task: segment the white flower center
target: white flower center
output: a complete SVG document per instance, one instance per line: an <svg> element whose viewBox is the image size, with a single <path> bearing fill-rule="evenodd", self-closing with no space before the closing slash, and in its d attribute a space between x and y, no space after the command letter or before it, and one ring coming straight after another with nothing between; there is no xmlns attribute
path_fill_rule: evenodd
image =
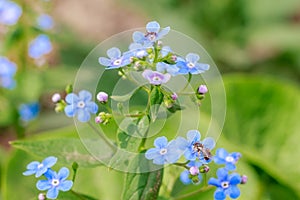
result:
<svg viewBox="0 0 300 200"><path fill-rule="evenodd" d="M229 182L227 181L225 181L221 183L221 187L225 189L229 187Z"/></svg>
<svg viewBox="0 0 300 200"><path fill-rule="evenodd" d="M37 168L40 169L44 166L42 163L38 165Z"/></svg>
<svg viewBox="0 0 300 200"><path fill-rule="evenodd" d="M188 68L190 68L190 69L195 67L195 64L190 62L187 64Z"/></svg>
<svg viewBox="0 0 300 200"><path fill-rule="evenodd" d="M160 77L156 76L154 76L153 79L153 81L160 81L162 79Z"/></svg>
<svg viewBox="0 0 300 200"><path fill-rule="evenodd" d="M163 155L167 153L167 149L164 148L160 150L160 154Z"/></svg>
<svg viewBox="0 0 300 200"><path fill-rule="evenodd" d="M157 33L153 32L148 32L146 35L146 36L150 41L154 41L156 39L157 35Z"/></svg>
<svg viewBox="0 0 300 200"><path fill-rule="evenodd" d="M80 101L77 103L77 107L80 108L84 108L85 106L85 105L84 101Z"/></svg>
<svg viewBox="0 0 300 200"><path fill-rule="evenodd" d="M234 158L232 156L228 156L225 158L226 162L234 163L232 162L234 162Z"/></svg>
<svg viewBox="0 0 300 200"><path fill-rule="evenodd" d="M60 183L58 179L53 179L51 183L53 186L58 186L59 184Z"/></svg>
<svg viewBox="0 0 300 200"><path fill-rule="evenodd" d="M114 65L120 65L122 63L122 59L118 59L114 61L113 64Z"/></svg>

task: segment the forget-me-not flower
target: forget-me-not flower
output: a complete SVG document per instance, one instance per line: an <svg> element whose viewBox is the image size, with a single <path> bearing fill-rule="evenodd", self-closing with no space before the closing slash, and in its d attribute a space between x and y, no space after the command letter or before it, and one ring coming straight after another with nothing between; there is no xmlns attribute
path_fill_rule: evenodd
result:
<svg viewBox="0 0 300 200"><path fill-rule="evenodd" d="M40 29L45 30L49 30L53 28L54 24L52 17L46 14L41 14L37 19L37 25Z"/></svg>
<svg viewBox="0 0 300 200"><path fill-rule="evenodd" d="M219 168L217 172L217 177L219 178L210 178L208 182L209 185L212 185L217 187L217 188L214 194L214 199L217 200L225 200L227 195L228 196L234 199L238 198L240 195L240 191L236 184L241 184L241 177L239 174L235 173L233 173L229 175L227 170L223 168Z"/></svg>
<svg viewBox="0 0 300 200"><path fill-rule="evenodd" d="M179 68L175 65L169 64L162 62L158 62L156 65L156 70L159 72L163 73L167 73L173 76L177 75L177 74L179 70Z"/></svg>
<svg viewBox="0 0 300 200"><path fill-rule="evenodd" d="M39 177L47 172L49 168L50 168L56 164L57 160L57 158L52 156L45 158L41 163L37 161L34 161L28 164L27 167L27 171L23 172L23 175L27 176L35 174L35 177Z"/></svg>
<svg viewBox="0 0 300 200"><path fill-rule="evenodd" d="M155 139L154 144L155 148L152 148L146 151L145 156L148 160L153 160L153 163L159 165L163 165L169 163L174 163L178 160L180 156L180 152L179 152L177 147L175 141L173 140L169 142L165 136L163 136Z"/></svg>
<svg viewBox="0 0 300 200"><path fill-rule="evenodd" d="M145 34L139 31L134 32L133 35L133 41L137 43L146 44L151 44L163 38L163 36L167 35L169 33L170 29L170 27L166 27L160 30L160 26L158 22L154 21L147 23L146 27L147 33Z"/></svg>
<svg viewBox="0 0 300 200"><path fill-rule="evenodd" d="M146 46L139 43L134 43L130 44L129 48L129 52L127 52L131 54L131 56L132 56L140 59L146 57L148 55L147 48L151 48L148 46Z"/></svg>
<svg viewBox="0 0 300 200"><path fill-rule="evenodd" d="M200 63L198 62L200 58L198 54L193 53L189 53L188 55L187 53L185 60L183 59L178 59L176 66L180 68L178 72L178 74L189 74L187 73L193 74L197 74L202 73L208 70L209 69L209 65L208 64Z"/></svg>
<svg viewBox="0 0 300 200"><path fill-rule="evenodd" d="M42 191L48 190L46 197L49 199L56 199L59 193L59 191L68 191L72 188L73 184L74 183L70 180L66 180L69 175L69 171L68 168L64 167L60 169L58 173L55 172L50 169L44 174L47 179L48 180L39 180L36 185L37 188Z"/></svg>
<svg viewBox="0 0 300 200"><path fill-rule="evenodd" d="M51 52L52 50L52 45L50 40L48 36L44 34L39 34L35 39L30 42L28 52L29 56L34 59L38 59L47 54Z"/></svg>
<svg viewBox="0 0 300 200"><path fill-rule="evenodd" d="M0 23L6 25L12 25L16 24L22 14L22 9L19 5L14 2L7 0L0 0Z"/></svg>
<svg viewBox="0 0 300 200"><path fill-rule="evenodd" d="M114 69L118 68L123 67L130 64L131 62L131 53L124 53L123 56L119 48L114 47L107 50L107 54L109 58L103 57L99 57L98 61L99 61L100 64L107 67L106 69Z"/></svg>
<svg viewBox="0 0 300 200"><path fill-rule="evenodd" d="M19 112L20 117L22 121L27 122L28 122L35 119L38 115L40 111L40 106L38 102L32 102L34 103L22 104L20 105L18 110Z"/></svg>
<svg viewBox="0 0 300 200"><path fill-rule="evenodd" d="M180 175L180 180L181 180L183 184L187 185L192 183L195 184L200 184L202 180L202 174L200 172L199 168L201 167L202 163L198 161L192 161L187 164L187 167L189 167L189 170L184 170Z"/></svg>
<svg viewBox="0 0 300 200"><path fill-rule="evenodd" d="M145 70L142 74L142 76L150 82L150 84L155 85L160 85L169 81L171 77L171 75L167 73L165 74L160 73L160 72L149 70Z"/></svg>
<svg viewBox="0 0 300 200"><path fill-rule="evenodd" d="M94 114L98 111L98 107L96 103L92 101L92 94L89 92L85 90L83 90L79 92L78 97L75 93L71 93L67 95L65 99L68 105L66 106L64 110L66 115L69 117L74 117L76 114L78 119L78 120L82 122L86 122L90 120L90 113Z"/></svg>
<svg viewBox="0 0 300 200"><path fill-rule="evenodd" d="M225 164L225 168L228 170L234 170L236 169L236 165L235 165L241 156L241 154L237 152L232 153L228 153L225 149L222 148L218 148L220 149L217 149L216 154L214 157L214 162L217 164Z"/></svg>
<svg viewBox="0 0 300 200"><path fill-rule="evenodd" d="M10 61L10 60L5 57L0 57L0 86L8 89L12 89L14 88L16 84L14 78L13 78L16 72L17 68L15 63Z"/></svg>

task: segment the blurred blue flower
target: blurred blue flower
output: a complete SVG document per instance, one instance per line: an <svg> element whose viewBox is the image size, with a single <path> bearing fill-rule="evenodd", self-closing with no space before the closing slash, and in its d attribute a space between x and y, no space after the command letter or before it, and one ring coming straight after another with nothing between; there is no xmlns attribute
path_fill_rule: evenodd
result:
<svg viewBox="0 0 300 200"><path fill-rule="evenodd" d="M12 25L16 24L22 14L22 9L19 5L14 2L7 0L0 0L0 23L6 25Z"/></svg>
<svg viewBox="0 0 300 200"><path fill-rule="evenodd" d="M200 63L197 61L200 59L199 55L198 55L194 53L189 53L188 55L187 53L185 60L181 58L181 60L179 57L176 65L180 68L178 72L178 74L189 74L187 73L193 74L197 74L202 73L208 70L210 66L208 64Z"/></svg>
<svg viewBox="0 0 300 200"><path fill-rule="evenodd" d="M73 184L73 182L69 180L66 180L69 175L69 170L65 167L64 167L60 169L58 173L55 172L50 169L44 174L47 179L48 180L39 180L36 185L37 188L42 191L48 190L46 197L49 199L56 199L59 193L59 191L68 191L72 188Z"/></svg>
<svg viewBox="0 0 300 200"><path fill-rule="evenodd" d="M234 170L236 169L236 165L235 165L241 156L241 154L237 152L231 153L230 154L224 149L223 148L219 148L218 150L217 148L216 155L214 157L214 162L217 164L225 164L225 168L228 170Z"/></svg>
<svg viewBox="0 0 300 200"><path fill-rule="evenodd" d="M28 52L29 56L34 59L38 59L47 54L51 52L52 50L52 45L50 40L48 36L43 34L39 34L35 39L30 42Z"/></svg>
<svg viewBox="0 0 300 200"><path fill-rule="evenodd" d="M23 172L23 175L28 176L34 174L35 174L35 177L39 177L47 172L49 168L50 168L56 164L57 160L57 158L52 156L45 158L41 163L37 161L34 161L28 164L27 167L27 171Z"/></svg>
<svg viewBox="0 0 300 200"><path fill-rule="evenodd" d="M37 19L37 24L40 29L45 30L49 30L53 28L54 23L52 17L46 14L41 14Z"/></svg>
<svg viewBox="0 0 300 200"><path fill-rule="evenodd" d="M160 72L149 70L145 70L142 74L142 76L150 82L150 84L155 85L162 85L160 84L165 83L169 81L171 77L171 75L167 73L165 74L160 73Z"/></svg>
<svg viewBox="0 0 300 200"><path fill-rule="evenodd" d="M154 21L147 23L146 27L147 33L145 34L139 31L134 32L133 35L133 40L135 43L146 44L152 44L156 41L160 40L161 39L170 31L170 27L162 28L164 29L160 30L160 26L158 22Z"/></svg>
<svg viewBox="0 0 300 200"><path fill-rule="evenodd" d="M79 92L78 97L75 93L71 93L67 95L65 99L68 104L65 108L64 110L66 115L69 117L74 117L76 114L78 119L78 120L82 122L86 122L90 120L90 113L94 114L97 113L98 109L98 107L96 103L92 101L92 94L89 92L85 90L83 90Z"/></svg>
<svg viewBox="0 0 300 200"><path fill-rule="evenodd" d="M191 169L187 170L184 170L180 175L180 180L181 180L183 184L187 185L192 183L195 184L200 184L202 180L202 175L199 170L199 167L201 167L202 163L198 161L191 161L186 165Z"/></svg>
<svg viewBox="0 0 300 200"><path fill-rule="evenodd" d="M187 134L187 141L185 138L179 137L176 139L177 147L184 151L184 155L187 160L195 161L198 157L198 160L202 162L202 164L206 164L211 161L211 156L210 152L215 146L215 142L213 138L208 137L201 141L201 135L199 131L197 130L189 130Z"/></svg>
<svg viewBox="0 0 300 200"><path fill-rule="evenodd" d="M168 142L166 137L162 136L155 139L154 144L155 148L148 149L145 154L145 157L149 160L153 160L153 163L159 165L163 165L169 163L174 163L178 160L180 156L180 152L179 152L175 142L173 140L169 142Z"/></svg>
<svg viewBox="0 0 300 200"><path fill-rule="evenodd" d="M32 102L34 103L22 104L19 107L19 114L22 121L28 122L36 118L38 115L40 111L40 106L38 102Z"/></svg>
<svg viewBox="0 0 300 200"><path fill-rule="evenodd" d="M114 47L107 50L107 54L109 58L103 57L99 57L99 59L98 60L100 64L107 67L107 69L114 69L118 68L123 67L130 64L131 62L131 58L132 54L130 53L124 53L123 56L121 52L118 48Z"/></svg>
<svg viewBox="0 0 300 200"><path fill-rule="evenodd" d="M236 184L241 184L241 177L239 174L235 173L229 175L227 170L223 168L221 168L217 170L217 177L219 178L210 178L208 182L209 185L212 185L217 187L217 188L214 194L214 199L217 200L225 200L227 195L228 196L234 199L238 198L240 195L240 191Z"/></svg>
<svg viewBox="0 0 300 200"><path fill-rule="evenodd" d="M0 57L0 86L1 86L8 89L12 89L14 88L16 84L14 79L13 78L15 74L17 69L16 64L12 62L5 57Z"/></svg>

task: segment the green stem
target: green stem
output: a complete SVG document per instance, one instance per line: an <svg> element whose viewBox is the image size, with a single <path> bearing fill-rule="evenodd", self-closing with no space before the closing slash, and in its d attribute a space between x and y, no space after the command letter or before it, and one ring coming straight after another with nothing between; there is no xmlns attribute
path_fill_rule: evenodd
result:
<svg viewBox="0 0 300 200"><path fill-rule="evenodd" d="M204 187L200 189L190 193L182 195L178 197L172 198L172 200L179 200L187 198L203 192L210 190L214 187L212 186L206 186L208 187Z"/></svg>
<svg viewBox="0 0 300 200"><path fill-rule="evenodd" d="M77 173L78 165L75 161L72 165L72 168L74 173L73 174L73 179L72 177L73 184L74 184L76 177Z"/></svg>
<svg viewBox="0 0 300 200"><path fill-rule="evenodd" d="M145 149L145 145L147 138L148 133L149 131L149 127L148 127L145 133L144 137L143 137L138 149L139 153L140 152ZM148 113L147 117L149 121L149 124L151 120L149 115Z"/></svg>
<svg viewBox="0 0 300 200"><path fill-rule="evenodd" d="M179 93L183 92L189 85L191 81L192 77L192 74L191 73L187 74L190 75L188 77L188 81L185 86Z"/></svg>
<svg viewBox="0 0 300 200"><path fill-rule="evenodd" d="M189 163L189 161L188 161L184 163L173 163L173 165L179 166L189 170L189 169L190 168L185 165Z"/></svg>

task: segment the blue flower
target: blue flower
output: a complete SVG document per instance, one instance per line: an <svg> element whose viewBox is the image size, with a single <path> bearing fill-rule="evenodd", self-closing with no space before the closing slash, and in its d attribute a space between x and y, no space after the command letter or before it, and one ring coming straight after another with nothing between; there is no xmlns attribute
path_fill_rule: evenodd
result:
<svg viewBox="0 0 300 200"><path fill-rule="evenodd" d="M176 140L178 147L179 148L185 151L184 154L185 158L188 160L194 161L198 158L202 163L202 164L206 164L211 161L211 157L212 157L210 152L215 146L215 142L213 138L208 137L201 141L201 135L199 131L197 130L189 130L187 134L187 141L185 138L179 137Z"/></svg>
<svg viewBox="0 0 300 200"><path fill-rule="evenodd" d="M221 148L219 149L217 149L216 154L214 157L214 162L217 164L225 164L225 168L228 170L235 170L236 168L235 164L239 159L241 156L241 154L237 152L236 152L229 154L225 149Z"/></svg>
<svg viewBox="0 0 300 200"><path fill-rule="evenodd" d="M78 119L78 120L82 122L86 122L90 120L90 113L94 114L97 113L98 109L98 107L96 103L92 101L92 95L90 92L83 90L81 91L80 91L78 97L76 94L72 93L68 94L66 97L66 101L69 105L66 106L64 110L66 115L69 117L74 117L76 114Z"/></svg>
<svg viewBox="0 0 300 200"><path fill-rule="evenodd" d="M168 64L163 62L158 62L156 65L156 69L158 72L167 73L173 76L177 75L177 74L179 70L179 68L175 65Z"/></svg>
<svg viewBox="0 0 300 200"><path fill-rule="evenodd" d="M133 40L135 43L146 44L152 44L156 41L160 40L161 39L170 31L170 27L163 28L160 32L160 26L158 22L154 21L151 22L149 22L146 26L147 33L145 34L139 31L134 32L133 35Z"/></svg>
<svg viewBox="0 0 300 200"><path fill-rule="evenodd" d="M169 142L168 142L166 137L162 136L155 139L154 144L155 148L152 148L146 151L145 156L148 160L153 160L153 163L159 165L161 165L169 163L174 163L178 160L180 156L180 152L179 152L175 142L173 140Z"/></svg>
<svg viewBox="0 0 300 200"><path fill-rule="evenodd" d="M14 88L16 84L14 79L13 78L15 74L17 69L16 64L12 62L5 57L0 57L0 86L1 86L8 89L12 89Z"/></svg>
<svg viewBox="0 0 300 200"><path fill-rule="evenodd" d="M55 172L50 169L48 170L46 174L44 174L47 179L48 180L39 180L36 185L37 188L42 191L48 190L46 197L50 199L56 199L58 195L60 190L63 191L68 191L72 188L73 184L73 182L69 180L66 180L69 175L69 170L65 167L64 167L60 169L58 173Z"/></svg>
<svg viewBox="0 0 300 200"><path fill-rule="evenodd" d="M22 121L28 122L35 119L38 115L40 111L40 107L38 102L32 102L34 103L25 104L21 104L19 107L19 114Z"/></svg>
<svg viewBox="0 0 300 200"><path fill-rule="evenodd" d="M199 170L199 166L200 168L202 164L201 162L192 161L188 163L187 166L187 167L191 168L188 170L184 170L180 175L180 180L181 180L183 184L187 185L192 183L195 184L200 184L202 180L202 175Z"/></svg>
<svg viewBox="0 0 300 200"><path fill-rule="evenodd" d="M160 84L165 83L169 81L171 77L171 75L167 73L165 74L160 73L160 72L149 70L145 70L142 74L142 76L150 82L150 84L155 85L162 85Z"/></svg>
<svg viewBox="0 0 300 200"><path fill-rule="evenodd" d="M203 73L203 72L208 70L210 65L202 63L198 63L199 58L200 59L199 55L192 53L190 53L186 55L186 59L178 59L178 61L176 65L180 68L178 72L178 74L189 74L187 73L196 74Z"/></svg>
<svg viewBox="0 0 300 200"><path fill-rule="evenodd" d="M40 29L45 30L49 30L53 28L54 23L52 17L46 14L41 14L37 19L37 24Z"/></svg>
<svg viewBox="0 0 300 200"><path fill-rule="evenodd" d="M148 55L147 48L150 48L146 46L139 43L132 43L131 45L130 43L129 50L130 50L129 53L131 53L133 57L139 58L140 59L146 57Z"/></svg>
<svg viewBox="0 0 300 200"><path fill-rule="evenodd" d="M12 25L16 24L22 14L22 9L19 5L14 2L7 0L0 0L0 23L6 25Z"/></svg>
<svg viewBox="0 0 300 200"><path fill-rule="evenodd" d="M52 45L48 36L43 34L38 35L35 39L30 42L28 52L29 56L34 59L38 59L47 54L51 52L52 50Z"/></svg>
<svg viewBox="0 0 300 200"><path fill-rule="evenodd" d="M23 175L28 176L34 174L35 174L35 177L39 177L47 172L49 168L50 168L56 164L57 160L57 158L52 156L45 158L41 163L37 161L34 161L28 164L27 167L27 171L23 172Z"/></svg>
<svg viewBox="0 0 300 200"><path fill-rule="evenodd" d="M114 47L108 50L107 49L107 54L109 58L110 59L103 57L99 57L99 60L98 60L100 64L107 67L107 69L113 69L123 67L130 64L131 62L131 54L129 53L124 53L123 56L121 52L118 48Z"/></svg>
<svg viewBox="0 0 300 200"><path fill-rule="evenodd" d="M240 191L236 184L241 184L241 177L239 174L235 173L233 173L229 175L227 170L223 168L219 168L221 169L218 169L217 174L218 179L214 178L210 178L208 182L208 184L212 185L217 187L217 188L214 194L214 199L217 200L225 200L227 195L228 196L234 199L238 198L240 195Z"/></svg>

